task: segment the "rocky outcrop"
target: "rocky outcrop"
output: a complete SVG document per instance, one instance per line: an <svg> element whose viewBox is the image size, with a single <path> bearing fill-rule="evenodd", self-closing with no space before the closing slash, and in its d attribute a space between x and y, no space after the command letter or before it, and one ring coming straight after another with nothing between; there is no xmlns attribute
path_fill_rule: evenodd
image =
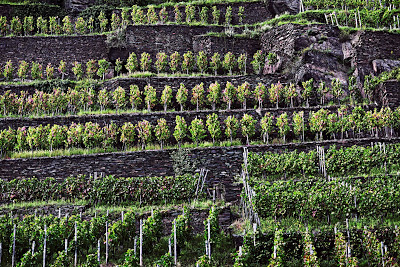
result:
<svg viewBox="0 0 400 267"><path fill-rule="evenodd" d="M287 12L290 14L296 14L299 12L300 6L300 1L298 0L291 1L289 0L272 0L274 1L270 1L270 5L275 14L281 14Z"/></svg>

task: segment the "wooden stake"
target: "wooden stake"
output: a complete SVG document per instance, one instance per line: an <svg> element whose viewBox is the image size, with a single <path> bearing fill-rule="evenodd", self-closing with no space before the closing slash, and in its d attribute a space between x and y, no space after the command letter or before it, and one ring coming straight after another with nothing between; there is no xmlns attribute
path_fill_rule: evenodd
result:
<svg viewBox="0 0 400 267"><path fill-rule="evenodd" d="M64 248L66 256L68 252L68 239L65 239L65 243L64 241L65 245L64 243L65 248Z"/></svg>
<svg viewBox="0 0 400 267"><path fill-rule="evenodd" d="M45 224L44 229L45 234L44 241L43 257L43 267L47 266L46 265L46 257L47 241L47 227Z"/></svg>
<svg viewBox="0 0 400 267"><path fill-rule="evenodd" d="M35 241L33 241L32 244L31 253L32 251L32 257L34 255L35 251Z"/></svg>
<svg viewBox="0 0 400 267"><path fill-rule="evenodd" d="M100 250L101 248L100 239L98 239L98 248L97 255L99 264L100 262Z"/></svg>
<svg viewBox="0 0 400 267"><path fill-rule="evenodd" d="M106 238L106 252L105 250L106 256L106 266L108 263L108 256L109 258L108 251L108 222L106 222L106 234L105 232Z"/></svg>
<svg viewBox="0 0 400 267"><path fill-rule="evenodd" d="M174 220L174 260L176 266L177 264L177 245L176 230L176 220Z"/></svg>
<svg viewBox="0 0 400 267"><path fill-rule="evenodd" d="M13 236L13 243L12 247L13 245L12 250L13 248L12 255L12 267L16 266L15 265L15 251L16 247L15 249L16 233L16 226L14 223Z"/></svg>
<svg viewBox="0 0 400 267"><path fill-rule="evenodd" d="M143 249L142 246L143 237L142 234L143 234L142 232L143 222L141 218L140 221L140 244L139 248L140 258L140 266L143 266L142 249Z"/></svg>
<svg viewBox="0 0 400 267"><path fill-rule="evenodd" d="M78 250L77 243L77 223L75 220L75 234L74 238L75 244L74 262L74 266L77 266L77 254Z"/></svg>
<svg viewBox="0 0 400 267"><path fill-rule="evenodd" d="M1 266L2 258L2 244L0 241L0 264Z"/></svg>

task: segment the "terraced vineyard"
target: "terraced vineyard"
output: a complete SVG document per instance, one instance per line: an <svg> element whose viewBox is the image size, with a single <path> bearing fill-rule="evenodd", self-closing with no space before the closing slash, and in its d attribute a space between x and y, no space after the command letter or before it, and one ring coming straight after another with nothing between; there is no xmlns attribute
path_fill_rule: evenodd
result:
<svg viewBox="0 0 400 267"><path fill-rule="evenodd" d="M240 0L179 2L115 0L72 1L9 0L0 3L0 266L330 266L398 266L400 254L400 199L398 182L400 167L400 30L398 1L333 1Z"/></svg>

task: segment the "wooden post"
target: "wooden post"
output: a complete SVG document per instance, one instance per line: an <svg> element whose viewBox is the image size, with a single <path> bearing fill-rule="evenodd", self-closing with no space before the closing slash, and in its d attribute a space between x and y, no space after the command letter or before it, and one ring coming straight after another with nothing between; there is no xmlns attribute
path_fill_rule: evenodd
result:
<svg viewBox="0 0 400 267"><path fill-rule="evenodd" d="M253 223L253 229L254 237L253 235L254 248L256 245L256 237L257 223Z"/></svg>
<svg viewBox="0 0 400 267"><path fill-rule="evenodd" d="M13 235L13 240L12 251L13 249L12 254L12 267L16 266L15 265L15 251L16 247L15 249L16 232L16 224L14 224Z"/></svg>
<svg viewBox="0 0 400 267"><path fill-rule="evenodd" d="M106 259L106 266L108 263L108 255L109 257L108 252L108 222L106 222L106 234L105 232L106 240L106 249L105 254L106 256L105 255Z"/></svg>
<svg viewBox="0 0 400 267"><path fill-rule="evenodd" d="M100 264L100 247L101 249L100 239L98 239L98 252L97 253L98 261Z"/></svg>
<svg viewBox="0 0 400 267"><path fill-rule="evenodd" d="M61 208L59 208L58 217L59 218L61 218Z"/></svg>
<svg viewBox="0 0 400 267"><path fill-rule="evenodd" d="M77 223L75 220L75 234L74 238L75 244L74 262L74 266L77 266L77 254L78 250L77 243Z"/></svg>
<svg viewBox="0 0 400 267"><path fill-rule="evenodd" d="M32 241L32 246L31 250L32 256L34 255L35 251L35 241Z"/></svg>
<svg viewBox="0 0 400 267"><path fill-rule="evenodd" d="M65 239L65 240L64 244L65 242L64 246L66 247L64 249L66 256L68 252L68 239Z"/></svg>
<svg viewBox="0 0 400 267"><path fill-rule="evenodd" d="M169 238L168 241L168 250L170 255L172 255L172 251L171 238Z"/></svg>
<svg viewBox="0 0 400 267"><path fill-rule="evenodd" d="M124 211L121 211L121 221L124 222Z"/></svg>
<svg viewBox="0 0 400 267"><path fill-rule="evenodd" d="M44 230L45 234L44 241L43 259L43 267L47 266L46 265L46 257L47 241L47 227L48 226L44 225Z"/></svg>
<svg viewBox="0 0 400 267"><path fill-rule="evenodd" d="M2 257L2 244L0 241L0 265L1 267Z"/></svg>
<svg viewBox="0 0 400 267"><path fill-rule="evenodd" d="M176 221L175 219L173 225L174 223L174 262L176 266L177 264L177 245L176 230Z"/></svg>
<svg viewBox="0 0 400 267"><path fill-rule="evenodd" d="M143 260L142 255L143 249L142 245L143 237L143 231L142 233L143 224L142 226L143 222L141 218L140 221L140 238L139 251L140 259L139 257L140 261L140 266L143 266Z"/></svg>
<svg viewBox="0 0 400 267"><path fill-rule="evenodd" d="M208 227L208 241L207 239L208 247L208 254L210 260L211 258L211 241L210 243L211 235L211 229L210 224L210 220L209 218L207 223Z"/></svg>
<svg viewBox="0 0 400 267"><path fill-rule="evenodd" d="M382 266L385 267L384 254L384 245L382 241L381 243L381 248L382 262Z"/></svg>

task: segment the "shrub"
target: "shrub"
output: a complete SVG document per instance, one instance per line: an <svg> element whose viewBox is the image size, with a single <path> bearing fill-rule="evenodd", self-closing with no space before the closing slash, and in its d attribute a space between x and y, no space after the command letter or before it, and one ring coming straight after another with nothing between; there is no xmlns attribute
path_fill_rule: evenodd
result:
<svg viewBox="0 0 400 267"><path fill-rule="evenodd" d="M266 112L264 116L261 120L260 122L261 130L263 137L263 142L268 144L269 142L269 134L271 134L273 130L273 116L268 112Z"/></svg>
<svg viewBox="0 0 400 267"><path fill-rule="evenodd" d="M152 128L150 123L146 120L142 120L144 121L139 121L135 127L138 133L138 138L141 143L142 147L142 149L145 149L146 143L150 142L152 138L151 128Z"/></svg>
<svg viewBox="0 0 400 267"><path fill-rule="evenodd" d="M235 138L239 127L239 123L237 118L235 116L231 115L227 117L224 122L226 126L225 131L226 136L229 137L232 144L232 139Z"/></svg>
<svg viewBox="0 0 400 267"><path fill-rule="evenodd" d="M75 23L75 28L77 32L78 33L82 34L82 35L86 33L87 29L87 24L85 20L81 17L78 17Z"/></svg>
<svg viewBox="0 0 400 267"><path fill-rule="evenodd" d="M246 66L247 58L247 54L242 54L238 57L237 64L238 62L238 67L239 71L243 73L245 76L246 74Z"/></svg>
<svg viewBox="0 0 400 267"><path fill-rule="evenodd" d="M90 16L87 24L88 28L90 33L93 33L94 27L94 20L93 16Z"/></svg>
<svg viewBox="0 0 400 267"><path fill-rule="evenodd" d="M57 68L59 72L62 76L62 79L64 79L64 76L66 72L66 63L62 60L61 60L58 68Z"/></svg>
<svg viewBox="0 0 400 267"><path fill-rule="evenodd" d="M140 64L141 69L144 73L144 71L149 71L151 66L152 61L150 56L151 55L145 52L144 51L141 55Z"/></svg>
<svg viewBox="0 0 400 267"><path fill-rule="evenodd" d="M197 56L197 65L199 69L202 74L207 70L208 61L206 53L203 51L199 51L198 55Z"/></svg>
<svg viewBox="0 0 400 267"><path fill-rule="evenodd" d="M176 95L176 99L177 101L180 105L180 110L183 111L183 105L186 103L188 95L188 91L183 83L181 83Z"/></svg>
<svg viewBox="0 0 400 267"><path fill-rule="evenodd" d="M134 52L131 52L127 60L126 69L129 71L129 75L130 74L138 69L139 65L136 55Z"/></svg>
<svg viewBox="0 0 400 267"><path fill-rule="evenodd" d="M223 67L226 71L229 71L229 75L232 75L232 72L236 65L236 60L234 54L230 52L229 52L225 54L224 59L222 63Z"/></svg>
<svg viewBox="0 0 400 267"><path fill-rule="evenodd" d="M286 138L286 136L289 132L290 130L288 118L286 111L279 116L277 118L277 128L278 126L280 136L283 137L283 141L285 144Z"/></svg>
<svg viewBox="0 0 400 267"><path fill-rule="evenodd" d="M135 126L130 122L126 122L122 125L121 129L121 133L120 140L121 141L123 145L125 150L133 146L135 142Z"/></svg>
<svg viewBox="0 0 400 267"><path fill-rule="evenodd" d="M199 106L202 105L202 104L204 100L204 85L202 82L201 84L197 84L192 90L192 94L191 103L194 105L196 105L196 111L199 111Z"/></svg>
<svg viewBox="0 0 400 267"><path fill-rule="evenodd" d="M161 8L159 12L159 17L160 19L162 24L165 24L168 20L168 13L165 6Z"/></svg>
<svg viewBox="0 0 400 267"><path fill-rule="evenodd" d="M216 52L212 57L210 62L210 66L213 71L214 71L214 75L217 76L217 73L219 69L220 69L222 65L220 56L218 52Z"/></svg>
<svg viewBox="0 0 400 267"><path fill-rule="evenodd" d="M271 52L269 52L267 56L267 59L268 65L275 65L278 61L277 55L275 53Z"/></svg>
<svg viewBox="0 0 400 267"><path fill-rule="evenodd" d="M111 29L114 31L121 27L121 21L119 15L115 13L112 13L111 22Z"/></svg>
<svg viewBox="0 0 400 267"><path fill-rule="evenodd" d="M192 119L191 125L189 128L189 130L191 134L191 138L193 142L197 145L199 141L200 141L205 138L206 134L206 129L205 131L203 120L196 118L193 121Z"/></svg>
<svg viewBox="0 0 400 267"><path fill-rule="evenodd" d="M290 100L290 107L293 107L293 98L297 97L297 92L295 87L294 84L290 83L290 84L285 86L283 90L284 91L284 95L286 102L289 102Z"/></svg>
<svg viewBox="0 0 400 267"><path fill-rule="evenodd" d="M120 86L113 91L113 100L116 108L116 112L118 113L118 109L120 109L124 107L126 102L125 96L126 97L125 89L124 89Z"/></svg>
<svg viewBox="0 0 400 267"><path fill-rule="evenodd" d="M176 116L176 124L175 129L173 135L176 140L178 143L179 147L181 147L181 143L184 138L186 137L187 133L187 126L186 122L184 118L179 116Z"/></svg>
<svg viewBox="0 0 400 267"><path fill-rule="evenodd" d="M228 6L226 10L225 17L225 24L227 25L231 25L232 21L232 7L230 6Z"/></svg>
<svg viewBox="0 0 400 267"><path fill-rule="evenodd" d="M207 117L206 124L209 132L212 138L213 142L214 145L215 141L215 140L219 138L221 134L221 130L220 123L218 117L218 115L214 113L210 114L208 114Z"/></svg>
<svg viewBox="0 0 400 267"><path fill-rule="evenodd" d="M54 75L54 68L51 63L48 63L46 67L46 76L48 80L49 80L53 79Z"/></svg>
<svg viewBox="0 0 400 267"><path fill-rule="evenodd" d="M150 6L148 9L147 14L147 19L149 24L156 24L158 22L158 18L156 13L154 9L154 6Z"/></svg>
<svg viewBox="0 0 400 267"><path fill-rule="evenodd" d="M130 96L129 101L133 110L137 109L139 105L140 105L142 101L141 94L142 94L137 85L130 85Z"/></svg>
<svg viewBox="0 0 400 267"><path fill-rule="evenodd" d="M240 6L238 10L238 15L239 23L242 24L243 24L244 16L245 18L244 13L244 7L242 6Z"/></svg>
<svg viewBox="0 0 400 267"><path fill-rule="evenodd" d="M7 33L7 17L3 16L0 16L0 31L1 35L6 35Z"/></svg>
<svg viewBox="0 0 400 267"><path fill-rule="evenodd" d="M70 20L69 16L65 16L62 21L63 23L63 32L66 34L72 34L73 32L73 26Z"/></svg>
<svg viewBox="0 0 400 267"><path fill-rule="evenodd" d="M58 17L49 17L49 29L51 34L61 34L61 28L57 20L58 20Z"/></svg>
<svg viewBox="0 0 400 267"><path fill-rule="evenodd" d="M79 147L83 144L83 140L84 126L81 124L77 124L73 122L70 126L67 131L67 138L65 142L67 147Z"/></svg>
<svg viewBox="0 0 400 267"><path fill-rule="evenodd" d="M82 65L76 61L73 63L73 67L72 70L77 80L78 80L82 79L83 75Z"/></svg>
<svg viewBox="0 0 400 267"><path fill-rule="evenodd" d="M266 95L265 85L261 83L259 83L256 87L254 92L254 96L257 101L258 101L259 105L259 109L262 109L262 104L264 99Z"/></svg>
<svg viewBox="0 0 400 267"><path fill-rule="evenodd" d="M43 77L42 65L39 63L34 62L36 61L32 61L31 73L32 79L42 79Z"/></svg>
<svg viewBox="0 0 400 267"><path fill-rule="evenodd" d="M123 27L126 27L129 23L129 17L128 10L126 9L122 9L121 14L121 23Z"/></svg>
<svg viewBox="0 0 400 267"><path fill-rule="evenodd" d="M66 139L67 130L68 130L67 126L61 126L56 124L51 127L50 132L48 136L48 142L50 146L50 150L60 148L62 147Z"/></svg>
<svg viewBox="0 0 400 267"><path fill-rule="evenodd" d="M20 64L19 63L18 73L18 77L22 79L23 81L26 77L28 72L29 64L25 61L24 60L19 62Z"/></svg>
<svg viewBox="0 0 400 267"><path fill-rule="evenodd" d="M122 69L123 65L122 60L121 62L120 58L117 58L115 64L115 70L118 76L119 76L120 73Z"/></svg>
<svg viewBox="0 0 400 267"><path fill-rule="evenodd" d="M172 90L171 86L165 85L165 87L162 93L161 98L161 103L163 104L164 108L164 112L166 112L168 106L171 102L172 98Z"/></svg>
<svg viewBox="0 0 400 267"><path fill-rule="evenodd" d="M157 53L156 57L156 61L155 63L158 74L165 71L168 64L168 56L163 52L159 52L161 53Z"/></svg>
<svg viewBox="0 0 400 267"><path fill-rule="evenodd" d="M194 22L195 16L195 7L193 5L189 4L188 3L185 7L186 18L186 22L190 24L192 22Z"/></svg>
<svg viewBox="0 0 400 267"><path fill-rule="evenodd" d="M313 92L313 79L311 79L305 82L302 82L303 90L302 95L303 99L306 99L306 105L308 108L309 104L309 99L311 96Z"/></svg>
<svg viewBox="0 0 400 267"><path fill-rule="evenodd" d="M147 105L148 112L149 111L151 111L151 106L152 108L155 104L157 100L156 95L156 89L153 87L149 85L146 85L144 89L145 101L145 102Z"/></svg>
<svg viewBox="0 0 400 267"><path fill-rule="evenodd" d="M98 60L98 66L97 75L104 80L105 79L105 75L107 71L110 66L110 62L109 62L105 59L100 59L102 60Z"/></svg>
<svg viewBox="0 0 400 267"><path fill-rule="evenodd" d="M163 149L164 142L168 140L170 136L170 131L167 124L166 120L163 118L161 118L157 120L157 124L155 128L155 136L160 143L161 149Z"/></svg>
<svg viewBox="0 0 400 267"><path fill-rule="evenodd" d="M242 108L246 110L246 103L248 98L250 97L251 93L250 89L250 85L248 82L244 82L243 84L237 87L237 96L238 100L242 103Z"/></svg>
<svg viewBox="0 0 400 267"><path fill-rule="evenodd" d="M220 13L219 9L215 6L212 7L212 11L213 23L215 24L219 24Z"/></svg>
<svg viewBox="0 0 400 267"><path fill-rule="evenodd" d="M175 22L177 23L181 23L182 21L182 16L178 5L175 5L174 8L174 14Z"/></svg>
<svg viewBox="0 0 400 267"><path fill-rule="evenodd" d="M179 67L180 61L180 55L176 50L174 53L170 55L170 70L174 73L176 73Z"/></svg>
<svg viewBox="0 0 400 267"><path fill-rule="evenodd" d="M207 24L208 22L208 8L205 6L203 6L200 12L200 20L203 24Z"/></svg>
<svg viewBox="0 0 400 267"><path fill-rule="evenodd" d="M293 131L296 136L302 136L302 138L301 138L304 142L304 132L306 129L305 130L304 112L302 111L298 112L294 112L293 115Z"/></svg>
<svg viewBox="0 0 400 267"><path fill-rule="evenodd" d="M269 89L269 98L271 103L276 103L276 108L278 108L279 102L279 100L282 94L282 88L283 88L280 82L276 83L278 84L271 84L270 88Z"/></svg>
<svg viewBox="0 0 400 267"><path fill-rule="evenodd" d="M84 129L83 136L82 140L85 147L88 148L99 147L101 143L102 143L104 139L104 135L102 130L99 124L91 122L87 122Z"/></svg>
<svg viewBox="0 0 400 267"><path fill-rule="evenodd" d="M210 84L209 88L208 89L208 94L207 96L208 100L212 105L212 109L214 112L216 104L219 103L221 95L221 91L219 83L217 81L214 83Z"/></svg>
<svg viewBox="0 0 400 267"><path fill-rule="evenodd" d="M255 133L255 127L256 121L252 116L248 114L244 114L240 122L241 126L242 133L246 138L246 144L249 145L249 138L253 136Z"/></svg>
<svg viewBox="0 0 400 267"><path fill-rule="evenodd" d="M231 82L227 81L225 88L222 93L223 97L223 100L226 104L227 102L227 110L230 110L231 106L231 104L234 100L235 94L236 89L235 88Z"/></svg>
<svg viewBox="0 0 400 267"><path fill-rule="evenodd" d="M24 22L23 26L25 35L31 35L34 29L33 22L33 17L31 16L24 18ZM1 20L0 22L1 24Z"/></svg>
<svg viewBox="0 0 400 267"><path fill-rule="evenodd" d="M100 106L100 110L102 111L108 106L110 101L109 98L109 94L106 88L99 90L98 98L98 102Z"/></svg>
<svg viewBox="0 0 400 267"><path fill-rule="evenodd" d="M111 122L111 124L104 126L103 129L104 137L102 143L102 147L105 148L111 148L116 146L118 141L118 137L119 131L118 126L113 122Z"/></svg>
<svg viewBox="0 0 400 267"><path fill-rule="evenodd" d="M328 122L328 115L329 111L324 109L321 109L316 112L311 112L309 116L309 121L310 131L316 133L318 138L318 133L320 134L320 138L318 139L322 140L323 138L323 132L326 131Z"/></svg>
<svg viewBox="0 0 400 267"><path fill-rule="evenodd" d="M190 50L183 55L182 70L182 71L187 73L188 74L193 70L194 64L194 56L192 52Z"/></svg>
<svg viewBox="0 0 400 267"><path fill-rule="evenodd" d="M99 17L98 17L100 24L100 28L101 32L106 32L107 28L108 20L106 17L104 12L102 11L101 10Z"/></svg>
<svg viewBox="0 0 400 267"><path fill-rule="evenodd" d="M256 74L260 74L263 68L264 60L264 55L261 50L258 50L253 56L253 60L251 62L253 69Z"/></svg>
<svg viewBox="0 0 400 267"><path fill-rule="evenodd" d="M41 16L37 18L37 27L39 33L39 30L41 34L46 34L47 32L47 20L43 19Z"/></svg>
<svg viewBox="0 0 400 267"><path fill-rule="evenodd" d="M12 61L10 60L8 61L7 61L4 67L3 71L3 75L6 80L11 80L13 76L13 72Z"/></svg>
<svg viewBox="0 0 400 267"><path fill-rule="evenodd" d="M91 79L93 78L97 71L96 62L96 61L92 59L88 61L87 60L86 67L86 73L88 78Z"/></svg>

